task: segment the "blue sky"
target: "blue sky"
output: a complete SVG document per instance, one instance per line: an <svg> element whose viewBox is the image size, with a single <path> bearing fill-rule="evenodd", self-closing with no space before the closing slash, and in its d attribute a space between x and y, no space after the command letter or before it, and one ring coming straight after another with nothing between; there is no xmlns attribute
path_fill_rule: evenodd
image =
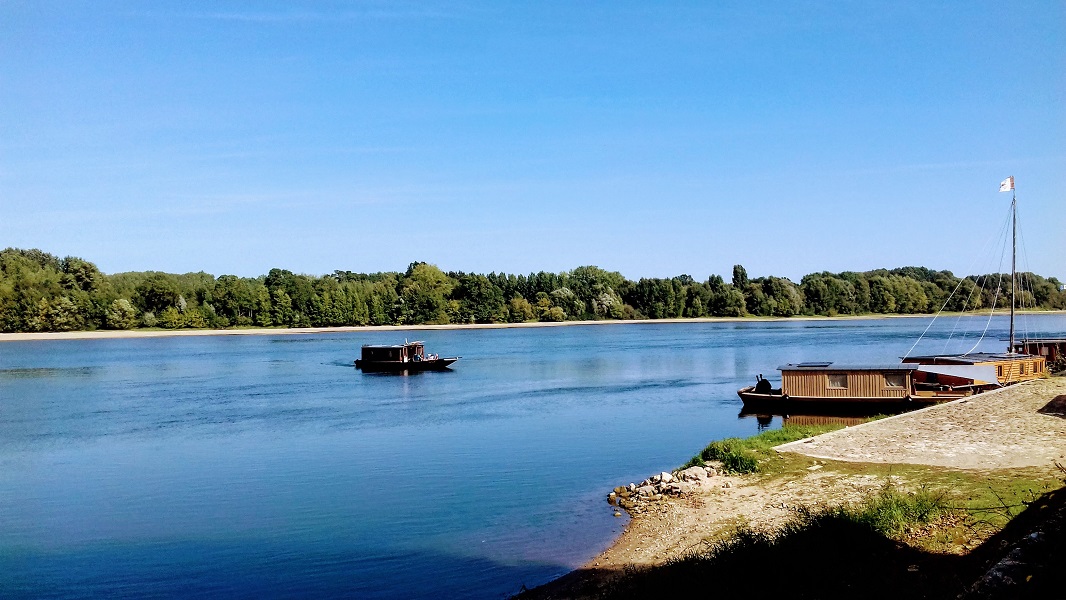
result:
<svg viewBox="0 0 1066 600"><path fill-rule="evenodd" d="M0 246L30 247L94 260L103 271L157 270L255 276L276 267L305 272L404 270L409 262L422 259L448 270L524 273L593 264L637 277L724 274L739 262L754 276L921 265L963 273L996 270L999 258L974 264L1005 216L1010 197L995 190L1008 174L1017 178L1026 268L1066 280L1066 2L683 2L235 3L0 1Z"/></svg>

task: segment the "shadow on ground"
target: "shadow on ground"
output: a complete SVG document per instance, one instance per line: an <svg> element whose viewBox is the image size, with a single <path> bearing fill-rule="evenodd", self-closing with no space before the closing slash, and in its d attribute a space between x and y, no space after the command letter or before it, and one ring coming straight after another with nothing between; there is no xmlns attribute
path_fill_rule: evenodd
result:
<svg viewBox="0 0 1066 600"><path fill-rule="evenodd" d="M857 598L905 600L930 598L1007 599L1066 598L1066 527L1066 487L1041 496L997 534L966 556L935 554L893 541L863 526L831 516L814 517L802 527L771 540L752 540L734 544L732 548L713 556L694 556L659 567L628 571L578 570L557 581L517 596L523 600L558 598L607 598L704 597L736 593L746 598L832 599Z"/></svg>

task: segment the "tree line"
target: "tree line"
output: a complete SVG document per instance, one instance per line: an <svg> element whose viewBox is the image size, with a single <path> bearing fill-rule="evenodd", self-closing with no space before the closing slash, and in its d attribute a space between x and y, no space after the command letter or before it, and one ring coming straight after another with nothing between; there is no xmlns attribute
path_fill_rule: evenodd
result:
<svg viewBox="0 0 1066 600"><path fill-rule="evenodd" d="M40 250L8 248L0 252L0 332L20 332L150 328L309 327L467 323L506 323L603 319L652 319L747 315L785 317L801 315L923 314L940 310L961 311L1009 305L1010 274L990 274L957 278L950 272L914 267L856 272L806 274L798 284L786 278L771 276L750 278L742 265L735 265L730 282L716 274L701 282L687 275L631 281L619 273L585 265L563 273L540 272L527 275L445 272L430 263L414 262L404 272L360 273L339 270L327 275L311 276L276 268L257 278L192 273L132 272L105 275L92 263L77 257L60 258ZM1017 297L1019 307L1066 310L1066 292L1059 280L1024 272Z"/></svg>

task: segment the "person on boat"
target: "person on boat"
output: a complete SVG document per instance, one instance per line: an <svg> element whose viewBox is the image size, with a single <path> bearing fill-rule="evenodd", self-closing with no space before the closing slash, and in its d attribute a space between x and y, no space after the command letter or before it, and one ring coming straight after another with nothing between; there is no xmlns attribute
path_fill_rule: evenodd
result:
<svg viewBox="0 0 1066 600"><path fill-rule="evenodd" d="M770 394L772 388L771 384L768 379L763 378L762 374L758 374L757 383L754 390L755 393L764 394Z"/></svg>

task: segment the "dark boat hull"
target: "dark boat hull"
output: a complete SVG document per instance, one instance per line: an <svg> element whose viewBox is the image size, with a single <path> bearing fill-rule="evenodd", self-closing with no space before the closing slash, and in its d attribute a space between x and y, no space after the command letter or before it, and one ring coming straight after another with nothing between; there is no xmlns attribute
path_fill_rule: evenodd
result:
<svg viewBox="0 0 1066 600"><path fill-rule="evenodd" d="M753 385L737 391L745 407L764 407L784 409L800 407L809 408L822 408L848 406L875 406L881 408L911 408L942 403L966 397L968 394L931 396L910 395L903 397L858 397L850 396L828 397L805 397L782 394L780 390L774 390L770 393L755 393Z"/></svg>
<svg viewBox="0 0 1066 600"><path fill-rule="evenodd" d="M430 360L400 362L402 361L365 361L358 358L355 362L355 367L365 372L409 373L427 371L439 371L448 370L450 365L461 357L450 357Z"/></svg>

